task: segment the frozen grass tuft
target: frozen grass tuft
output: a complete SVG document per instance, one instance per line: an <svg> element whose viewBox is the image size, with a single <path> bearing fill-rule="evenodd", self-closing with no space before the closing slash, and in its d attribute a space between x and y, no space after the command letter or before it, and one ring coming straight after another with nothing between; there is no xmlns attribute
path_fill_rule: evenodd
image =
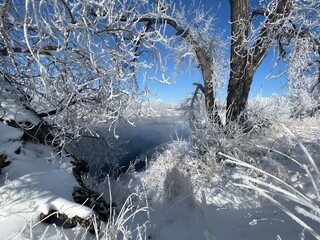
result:
<svg viewBox="0 0 320 240"><path fill-rule="evenodd" d="M234 185L247 189L252 189L270 201L277 206L289 216L303 228L317 239L320 239L320 232L318 232L320 225L320 208L319 201L320 203L319 192L320 176L319 171L315 162L311 155L306 148L300 141L296 139L299 146L303 151L305 159L295 159L277 150L269 149L277 154L287 157L287 159L299 167L302 173L304 171L308 181L315 195L308 194L304 189L300 189L297 187L292 186L290 182L284 180L277 176L272 171L271 173L259 167L227 155L223 153L218 154L227 158L226 163L234 164L257 173L261 176L265 176L262 178L258 178L247 175L243 173L237 173L233 175L233 177L237 183ZM284 129L291 137L296 138L293 134L286 126L282 125ZM285 204L286 200L294 204L294 208L290 209L287 207L288 203ZM317 225L312 227L309 224L310 220L313 220L313 225Z"/></svg>
<svg viewBox="0 0 320 240"><path fill-rule="evenodd" d="M99 239L116 240L121 239L125 240L134 239L138 240L147 239L147 228L149 224L148 220L142 223L137 223L135 227L131 227L135 224L132 224L137 216L142 213L143 215L148 216L148 212L149 210L147 206L136 205L134 199L139 198L138 194L132 193L127 199L118 213L116 211L112 211L109 220L102 229L102 233L96 236L98 240Z"/></svg>

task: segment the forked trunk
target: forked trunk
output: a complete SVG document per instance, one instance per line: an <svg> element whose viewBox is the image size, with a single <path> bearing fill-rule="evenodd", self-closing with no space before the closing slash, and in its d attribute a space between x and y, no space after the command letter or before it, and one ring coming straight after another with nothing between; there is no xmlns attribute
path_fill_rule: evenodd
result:
<svg viewBox="0 0 320 240"><path fill-rule="evenodd" d="M250 88L255 72L267 55L268 52L275 42L278 40L281 33L280 29L284 27L286 23L285 18L291 13L293 0L278 0L275 5L274 12L263 12L266 19L264 25L261 29L260 33L251 48L249 42L249 32L251 21L251 17L249 4L249 0L229 0L231 11L231 41L230 74L228 86L227 107L227 123L240 119L241 122L245 121L246 116L244 112L247 104ZM259 10L255 13L258 14Z"/></svg>

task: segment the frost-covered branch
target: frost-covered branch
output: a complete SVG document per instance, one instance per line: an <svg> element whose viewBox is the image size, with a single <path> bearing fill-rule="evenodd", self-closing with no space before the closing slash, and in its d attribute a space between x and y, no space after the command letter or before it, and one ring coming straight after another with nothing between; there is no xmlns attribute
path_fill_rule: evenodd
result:
<svg viewBox="0 0 320 240"><path fill-rule="evenodd" d="M91 126L100 122L106 122L114 127L119 119L126 119L129 123L137 111L132 111L132 106L137 106L136 102L144 99L149 89L139 87L137 76L143 76L142 82L155 81L168 82L165 72L167 58L173 55L177 57L177 63L189 56L201 56L206 62L206 68L211 71L210 49L212 38L210 31L212 19L206 17L203 11L196 8L192 13L194 17L194 23L190 24L183 6L172 2L164 3L150 3L138 0L130 1L118 1L106 0L102 5L100 1L82 1L70 2L63 0L53 0L43 1L27 0L23 1L7 0L2 4L0 13L1 25L0 54L1 65L0 69L5 75L9 74L13 84L30 97L26 104L59 129L58 135L63 136L72 135L77 136L85 129L89 130ZM177 30L173 34L170 26ZM160 51L161 47L168 50ZM209 75L211 83L212 74Z"/></svg>

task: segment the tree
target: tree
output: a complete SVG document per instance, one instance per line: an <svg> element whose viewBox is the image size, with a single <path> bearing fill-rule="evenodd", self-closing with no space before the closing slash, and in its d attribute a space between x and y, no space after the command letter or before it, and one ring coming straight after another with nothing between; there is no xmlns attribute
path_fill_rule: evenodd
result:
<svg viewBox="0 0 320 240"><path fill-rule="evenodd" d="M286 58L286 51L290 51L294 52L299 46L297 41L291 41L295 38L304 38L308 35L316 52L319 47L319 29L315 31L316 24L319 24L318 16L320 10L318 1L304 1L284 0L264 1L260 8L250 13L250 4L249 0L230 0L231 14L231 47L230 74L228 88L227 106L228 112L228 119L232 121L236 119L244 110L246 106L251 85L255 72L267 55L271 48L278 44L279 51L279 58ZM252 22L258 15L262 15L264 18L259 27L255 29ZM311 19L306 16L310 13Z"/></svg>
<svg viewBox="0 0 320 240"><path fill-rule="evenodd" d="M301 37L292 39L291 43L300 47L295 49L295 51L291 51L289 56L288 71L288 84L289 98L293 106L292 117L308 117L316 115L320 108L320 48L318 47L317 52L315 51L314 46L314 39L307 35L305 37ZM317 46L319 46L320 43L317 43Z"/></svg>
<svg viewBox="0 0 320 240"><path fill-rule="evenodd" d="M240 122L244 122L246 118L245 110L247 105L250 89L255 73L268 54L271 49L278 47L279 60L290 61L290 54L294 52L300 47L298 43L295 39L309 38L315 55L319 55L319 22L318 18L320 10L319 2L314 0L303 1L287 0L280 0L260 1L260 6L250 13L250 0L230 0L231 17L230 68L227 99L227 122L237 121L240 116ZM221 64L216 62L219 57L213 53L212 49L218 49L218 44L207 46L210 40L214 39L212 35L201 32L196 24L190 27L178 18L173 19L166 14L169 9L170 5L166 5L163 1L156 1L161 10L156 16L151 16L140 19L140 21L145 22L149 25L160 24L170 25L175 30L177 35L182 37L190 46L196 58L202 73L203 81L203 86L198 85L204 94L207 111L221 125L221 121L217 112L213 81L217 81L217 65ZM263 20L256 21L259 16L263 16Z"/></svg>
<svg viewBox="0 0 320 240"><path fill-rule="evenodd" d="M82 0L69 2L65 0L50 0L46 1L28 0L22 1L4 0L0 9L0 37L1 75L10 77L10 82L23 92L28 105L42 117L60 129L59 136L80 135L81 129L88 129L93 123L108 121L114 127L119 120L129 121L137 113L130 108L131 104L144 96L149 90L138 85L137 76L142 76L146 79L158 80L163 83L168 83L165 73L167 61L174 55L177 63L190 57L191 61L199 66L203 77L203 85L199 89L204 93L207 110L217 123L222 124L216 108L215 87L221 80L223 73L220 61L221 40L215 36L212 27L213 18L193 2L187 11L183 5L171 1L159 0L150 2L141 0L123 1L106 0L102 2L97 0L89 1ZM277 44L279 48L279 57L287 57L295 45L293 39L309 36L315 49L319 49L319 30L316 25L319 8L317 1L313 0L300 1L288 0L278 0L262 1L261 6L250 13L250 0L230 0L231 12L231 53L227 103L227 120L234 121L244 112L254 74L271 49ZM256 16L263 16L264 20L256 22ZM161 51L164 47L168 51Z"/></svg>
<svg viewBox="0 0 320 240"><path fill-rule="evenodd" d="M164 76L167 53L159 50L161 45L168 49L172 50L180 56L190 53L189 45L181 45L181 36L189 36L188 41L193 44L197 54L209 67L210 61L204 57L204 53L198 46L189 31L185 32L179 27L178 22L188 23L184 13L176 9L173 3L168 4L164 7L158 2L151 4L143 0L125 1L118 1L108 0L103 2L97 1L82 1L50 0L46 1L28 0L22 1L4 0L1 5L0 16L0 49L1 63L0 70L2 77L7 79L25 95L26 105L35 110L38 115L57 127L59 132L54 133L62 138L79 136L82 130L90 131L90 126L94 123L109 122L114 129L118 121L123 120L130 123L131 119L137 112L129 107L135 102L144 97L148 90L139 88L136 75L166 83L168 79ZM208 23L198 34L198 38L209 39L205 33L211 25ZM178 28L178 33L170 35L166 27L170 24ZM195 23L203 23L203 17L200 12ZM202 69L207 72L212 76L212 70ZM154 57L151 63L150 56ZM159 72L160 78L156 77Z"/></svg>
<svg viewBox="0 0 320 240"><path fill-rule="evenodd" d="M118 24L122 17L131 13L133 8L110 1L106 2L106 6L101 6L96 2L80 1L69 4L66 0L32 1L27 0L18 2L6 0L2 3L0 14L0 34L1 74L5 77L25 95L26 104L37 112L39 116L57 127L55 135L62 138L79 136L82 129L89 130L91 125L102 121L110 121L115 124L120 119L128 120L129 116L126 112L132 101L144 93L137 88L135 74L139 69L148 68L149 64L135 61L134 41L127 45L127 37L133 28L132 24L126 23ZM154 38L154 42L160 40Z"/></svg>

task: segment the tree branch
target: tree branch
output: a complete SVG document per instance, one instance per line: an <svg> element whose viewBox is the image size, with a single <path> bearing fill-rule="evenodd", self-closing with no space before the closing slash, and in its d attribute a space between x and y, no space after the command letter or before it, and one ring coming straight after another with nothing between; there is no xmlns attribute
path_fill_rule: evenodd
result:
<svg viewBox="0 0 320 240"><path fill-rule="evenodd" d="M214 117L214 121L218 122L220 125L221 120L217 112L217 107L215 103L215 97L213 92L212 77L213 77L212 62L210 57L203 47L201 47L199 43L195 40L191 34L189 29L186 29L180 25L177 21L171 18L167 17L161 17L157 18L149 17L144 17L133 20L135 22L145 22L148 24L168 24L177 31L175 35L180 36L185 39L187 43L191 45L195 53L200 66L203 78L204 83L203 90L205 97L205 99L207 110L210 115L213 113Z"/></svg>
<svg viewBox="0 0 320 240"><path fill-rule="evenodd" d="M257 16L262 15L260 16L265 16L265 17L269 15L270 13L269 11L262 9L258 9L254 10L251 14L251 20L255 20Z"/></svg>
<svg viewBox="0 0 320 240"><path fill-rule="evenodd" d="M199 83L193 83L194 86L198 86L197 87L195 91L196 92L198 92L198 89L201 90L202 93L205 94L205 91L203 85Z"/></svg>
<svg viewBox="0 0 320 240"><path fill-rule="evenodd" d="M67 0L61 0L63 4L67 10L69 15L71 19L71 22L72 24L76 24L76 22L74 18L71 10L67 2L65 1Z"/></svg>
<svg viewBox="0 0 320 240"><path fill-rule="evenodd" d="M51 51L56 51L61 47L59 46L47 46L45 47L44 47L39 50L33 50L34 53L37 53L41 55L45 55L52 56ZM20 47L13 47L9 50L11 50L15 53L31 53L30 50L31 49L24 49ZM0 55L3 56L9 56L9 53L7 49L3 48L4 49L0 49Z"/></svg>
<svg viewBox="0 0 320 240"><path fill-rule="evenodd" d="M260 65L262 61L266 56L269 50L272 45L278 38L279 34L273 37L269 36L274 32L273 25L278 28L282 27L281 23L277 24L273 24L276 22L281 22L280 20L285 16L289 15L292 9L292 0L279 0L275 10L275 14L268 14L264 27L263 27L257 40L253 46L252 54L250 57L251 67L250 71L254 73ZM282 25L284 22L282 20Z"/></svg>

